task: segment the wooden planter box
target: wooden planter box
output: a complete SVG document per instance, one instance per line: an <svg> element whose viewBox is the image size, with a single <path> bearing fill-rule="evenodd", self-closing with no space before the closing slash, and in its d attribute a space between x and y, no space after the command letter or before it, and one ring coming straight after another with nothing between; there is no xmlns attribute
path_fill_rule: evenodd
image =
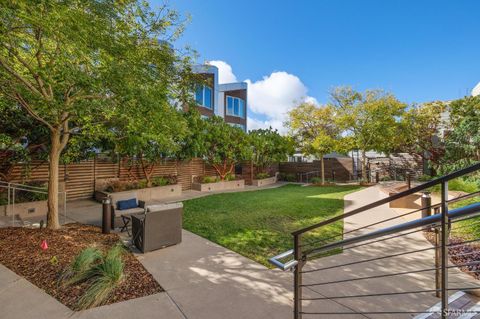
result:
<svg viewBox="0 0 480 319"><path fill-rule="evenodd" d="M271 177L263 179L256 179L252 180L252 185L255 186L264 186L274 184L277 182L277 176L272 176L274 177Z"/></svg>
<svg viewBox="0 0 480 319"><path fill-rule="evenodd" d="M162 186L140 189L129 190L120 192L114 192L117 194L136 192L139 200L147 202L152 202L161 201L170 198L180 197L182 193L182 187L179 183L174 185L170 185ZM98 191L98 189L95 193L95 198L97 201L101 201L111 194L111 193L104 191Z"/></svg>
<svg viewBox="0 0 480 319"><path fill-rule="evenodd" d="M238 189L242 189L246 186L244 180L234 180L232 181L223 181L212 183L193 183L192 185L192 189L195 190L203 192L217 191L228 190Z"/></svg>
<svg viewBox="0 0 480 319"><path fill-rule="evenodd" d="M13 213L22 217L46 216L48 209L47 204L47 200L43 201L36 201L32 202L16 203L13 207L12 203L10 206L6 205L0 206L0 215L5 216L11 216L13 210ZM14 206L14 211L13 209Z"/></svg>

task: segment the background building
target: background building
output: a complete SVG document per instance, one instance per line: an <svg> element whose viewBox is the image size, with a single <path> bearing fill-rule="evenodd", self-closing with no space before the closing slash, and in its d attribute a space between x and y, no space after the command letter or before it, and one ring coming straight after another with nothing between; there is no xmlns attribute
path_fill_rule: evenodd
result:
<svg viewBox="0 0 480 319"><path fill-rule="evenodd" d="M220 116L230 125L239 127L246 131L247 127L247 91L248 87L246 82L239 82L219 84L218 67L210 65L196 65L193 69L195 73L202 75L205 80L203 84L198 86L195 92L195 100L199 111L202 117L210 117L214 115Z"/></svg>

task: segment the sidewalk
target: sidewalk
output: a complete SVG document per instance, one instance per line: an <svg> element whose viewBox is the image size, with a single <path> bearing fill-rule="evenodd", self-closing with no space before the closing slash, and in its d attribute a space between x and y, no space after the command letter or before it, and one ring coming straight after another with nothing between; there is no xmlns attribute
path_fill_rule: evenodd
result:
<svg viewBox="0 0 480 319"><path fill-rule="evenodd" d="M315 283L389 274L431 268L435 267L434 260L434 249L421 252L377 260L373 262L363 263L311 273L304 276L304 283ZM329 297L389 293L435 289L434 271L357 281L312 287L313 291L319 291ZM401 237L347 250L340 254L316 260L307 264L305 270L337 265L432 247L420 231ZM425 311L440 300L431 293L407 294L376 297L350 298L336 299L357 312L403 311ZM387 204L345 219L345 232L399 215L395 210L389 208ZM371 187L345 196L345 211L349 211L387 196L376 187ZM464 287L475 286L475 279L455 268L449 270L449 279L450 287ZM408 221L402 217L398 219L371 227L352 234L357 235ZM367 314L366 318L412 318L412 314L381 315ZM313 301L309 304L305 303L304 311L323 311ZM320 317L317 318L329 318L329 316Z"/></svg>

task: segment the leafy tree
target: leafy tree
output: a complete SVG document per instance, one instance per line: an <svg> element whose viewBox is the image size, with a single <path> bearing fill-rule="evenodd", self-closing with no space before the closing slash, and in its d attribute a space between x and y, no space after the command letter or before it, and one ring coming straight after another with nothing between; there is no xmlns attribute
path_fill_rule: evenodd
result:
<svg viewBox="0 0 480 319"><path fill-rule="evenodd" d="M251 150L249 145L248 136L242 129L230 125L224 121L221 117L214 116L203 121L204 126L197 137L199 145L198 149L199 153L216 171L222 181L224 180L227 175L232 174L236 163L251 157Z"/></svg>
<svg viewBox="0 0 480 319"><path fill-rule="evenodd" d="M0 123L2 123L0 134L0 180L9 182L12 178L11 174L15 165L19 163L30 163L32 157L42 158L45 153L46 146L48 141L48 133L44 127L36 125L35 120L25 114L19 106L13 104L0 96Z"/></svg>
<svg viewBox="0 0 480 319"><path fill-rule="evenodd" d="M176 154L176 158L180 160L189 160L196 157L201 157L204 152L204 143L203 136L205 132L206 126L205 122L202 118L196 107L191 107L183 113L183 118L188 128L180 142L180 147Z"/></svg>
<svg viewBox="0 0 480 319"><path fill-rule="evenodd" d="M467 97L453 101L449 105L449 117L448 130L445 137L445 155L442 161L444 171L450 171L460 169L480 161L480 96L475 97Z"/></svg>
<svg viewBox="0 0 480 319"><path fill-rule="evenodd" d="M444 144L441 140L439 133L444 124L441 115L446 109L446 103L439 101L418 105L414 105L407 110L403 115L401 121L401 130L397 136L398 138L399 150L412 154L416 154L425 160L429 160L434 170L438 169L445 152Z"/></svg>
<svg viewBox="0 0 480 319"><path fill-rule="evenodd" d="M362 178L367 180L366 151L370 150L387 153L395 150L398 146L398 135L401 128L399 121L407 106L392 95L379 90L368 90L363 93L357 92L348 87L338 87L331 92L331 105L335 111L337 120L342 129L342 134L345 148L360 150L362 155Z"/></svg>
<svg viewBox="0 0 480 319"><path fill-rule="evenodd" d="M158 91L154 91L150 96L144 96L142 100L137 100L136 107L131 108L132 112L141 112L147 121L129 112L118 117L114 126L115 144L115 151L123 157L134 159L140 166L145 176L147 183L147 187L151 187L153 174L155 166L168 157L174 158L181 147L181 143L187 130L187 125L178 109L163 100L161 96L157 97Z"/></svg>
<svg viewBox="0 0 480 319"><path fill-rule="evenodd" d="M340 131L334 115L334 108L331 106L317 106L312 103L306 102L299 105L289 112L288 117L287 125L290 129L290 133L300 147L303 153L313 155L320 159L321 163L321 171L322 185L325 181L324 156L338 149L340 138Z"/></svg>
<svg viewBox="0 0 480 319"><path fill-rule="evenodd" d="M136 101L144 92L157 89L162 93L162 101L180 99L186 94L182 73L189 68L182 68L183 62L169 45L160 39L175 40L182 28L177 13L165 8L159 13L153 11L142 1L136 0L114 1L78 0L63 2L48 0L44 1L20 1L2 2L0 13L0 89L3 95L21 108L40 125L47 129L49 137L48 227L54 229L59 228L58 213L58 187L60 155L69 142L72 134L82 134L86 136L97 136L108 132L105 123L123 113L149 121L141 112L134 112L131 108L139 106Z"/></svg>
<svg viewBox="0 0 480 319"><path fill-rule="evenodd" d="M252 161L256 168L258 173L266 173L268 167L275 163L285 161L288 155L294 153L294 148L291 140L279 134L277 130L273 130L271 127L268 129L260 129L249 131L249 140L252 150Z"/></svg>

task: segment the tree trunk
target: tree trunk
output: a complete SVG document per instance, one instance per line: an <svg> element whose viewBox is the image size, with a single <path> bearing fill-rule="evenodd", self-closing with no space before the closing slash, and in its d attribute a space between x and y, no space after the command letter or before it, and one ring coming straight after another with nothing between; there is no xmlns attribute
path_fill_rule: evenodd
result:
<svg viewBox="0 0 480 319"><path fill-rule="evenodd" d="M59 164L60 156L62 148L61 147L60 134L59 130L51 131L51 147L49 155L49 169L48 192L48 200L47 204L48 208L47 219L47 227L50 229L60 229L59 218L59 211L58 206L59 200Z"/></svg>
<svg viewBox="0 0 480 319"><path fill-rule="evenodd" d="M366 154L365 150L362 150L362 180L363 178L364 182L368 182L367 171Z"/></svg>
<svg viewBox="0 0 480 319"><path fill-rule="evenodd" d="M321 173L322 185L326 184L325 183L325 173L324 158L323 153L321 156L320 154L321 162Z"/></svg>
<svg viewBox="0 0 480 319"><path fill-rule="evenodd" d="M152 179L153 171L155 164L150 162L146 164L143 158L143 155L141 155L140 158L142 169L146 179L146 185L148 188L152 187Z"/></svg>

